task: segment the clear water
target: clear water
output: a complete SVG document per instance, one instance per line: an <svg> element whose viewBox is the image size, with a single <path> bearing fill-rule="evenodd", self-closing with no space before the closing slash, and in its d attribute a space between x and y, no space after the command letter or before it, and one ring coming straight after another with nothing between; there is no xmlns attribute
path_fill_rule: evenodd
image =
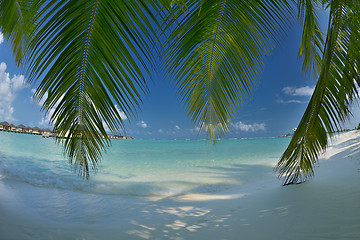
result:
<svg viewBox="0 0 360 240"><path fill-rule="evenodd" d="M31 135L0 132L0 179L24 183L43 188L54 188L105 195L150 196L168 196L192 192L214 192L226 190L233 187L258 181L277 176L273 171L274 166L289 142L289 138L236 139L219 141L215 146L204 140L112 140L112 146L105 154L96 174L88 180L83 179L74 172L64 156L60 145L55 144L54 139Z"/></svg>

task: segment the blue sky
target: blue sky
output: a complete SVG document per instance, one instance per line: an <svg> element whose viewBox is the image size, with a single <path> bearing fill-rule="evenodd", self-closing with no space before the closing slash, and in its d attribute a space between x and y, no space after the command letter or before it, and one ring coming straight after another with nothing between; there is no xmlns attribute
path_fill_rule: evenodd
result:
<svg viewBox="0 0 360 240"><path fill-rule="evenodd" d="M226 138L263 137L277 136L291 132L298 124L310 98L316 82L310 76L304 75L301 71L301 61L298 57L298 51L301 35L301 28L299 24L294 24L287 32L287 34L271 55L266 58L264 69L252 95L242 107L240 113L233 119L233 123ZM188 117L184 106L178 99L176 92L170 81L159 73L155 78L153 83L149 84L150 94L143 97L143 104L136 119L129 119L125 120L127 135L133 136L137 138L193 139L205 137L198 134ZM32 100L32 96L35 86L27 86L22 84L25 80L24 71L16 66L9 46L0 33L0 121L7 121L11 123L42 127L48 127L48 118L40 110L41 106ZM352 128L358 124L360 114L357 107L351 120L346 126ZM325 27L326 18L325 14L320 17Z"/></svg>

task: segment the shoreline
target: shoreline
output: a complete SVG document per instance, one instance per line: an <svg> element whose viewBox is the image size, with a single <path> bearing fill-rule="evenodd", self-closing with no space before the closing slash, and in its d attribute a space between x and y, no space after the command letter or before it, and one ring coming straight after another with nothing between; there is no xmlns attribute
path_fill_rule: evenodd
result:
<svg viewBox="0 0 360 240"><path fill-rule="evenodd" d="M275 173L267 178L256 182L235 187L219 192L182 194L159 199L128 197L97 196L91 193L75 192L70 190L52 189L28 186L24 183L8 182L0 177L0 227L1 239L178 239L291 239L360 239L360 132L354 131L340 134L320 161L320 167L316 168L314 178L302 184L282 186Z"/></svg>

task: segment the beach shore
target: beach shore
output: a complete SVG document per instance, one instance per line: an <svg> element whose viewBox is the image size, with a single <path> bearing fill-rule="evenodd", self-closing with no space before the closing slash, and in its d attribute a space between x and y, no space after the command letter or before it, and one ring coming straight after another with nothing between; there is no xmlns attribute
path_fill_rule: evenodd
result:
<svg viewBox="0 0 360 240"><path fill-rule="evenodd" d="M164 198L151 199L122 197L117 199L104 197L100 198L91 193L87 194L58 189L51 189L32 186L23 187L24 183L8 182L0 179L0 239L174 239L178 240L187 239L302 239L360 239L360 131L351 131L338 136L320 161L314 178L302 184L281 187L281 183L274 175L265 180L229 189L225 191L204 194L192 193ZM102 217L91 218L95 214ZM107 208L108 204L116 207ZM66 203L61 200L68 199ZM68 208L73 204L73 208Z"/></svg>

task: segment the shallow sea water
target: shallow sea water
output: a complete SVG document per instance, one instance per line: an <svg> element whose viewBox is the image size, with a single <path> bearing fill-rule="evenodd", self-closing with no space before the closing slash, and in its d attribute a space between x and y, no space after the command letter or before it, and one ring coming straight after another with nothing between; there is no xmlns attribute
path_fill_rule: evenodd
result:
<svg viewBox="0 0 360 240"><path fill-rule="evenodd" d="M203 140L124 140L116 140L106 154L97 172L90 180L82 179L73 172L62 152L61 146L56 145L53 139L44 139L40 137L0 132L0 239L24 239L28 240L51 239L77 239L81 240L114 239L138 240L151 239L158 240L217 239L238 240L240 235L242 239L360 239L359 176L359 132L353 132L340 138L339 142L329 148L321 165L316 171L316 178L304 184L282 187L273 170L274 166L289 142L289 138L243 139L221 141L214 146Z"/></svg>
<svg viewBox="0 0 360 240"><path fill-rule="evenodd" d="M90 181L79 177L69 164L63 153L62 146L55 143L55 139L31 135L0 132L0 180L23 183L37 187L59 189L105 195L140 196L171 196L190 192L201 193L222 191L238 185L247 184L277 175L272 171L274 166L289 142L289 138L268 138L223 140L214 145L205 140L112 140L112 146L104 155L96 173L92 174Z"/></svg>

